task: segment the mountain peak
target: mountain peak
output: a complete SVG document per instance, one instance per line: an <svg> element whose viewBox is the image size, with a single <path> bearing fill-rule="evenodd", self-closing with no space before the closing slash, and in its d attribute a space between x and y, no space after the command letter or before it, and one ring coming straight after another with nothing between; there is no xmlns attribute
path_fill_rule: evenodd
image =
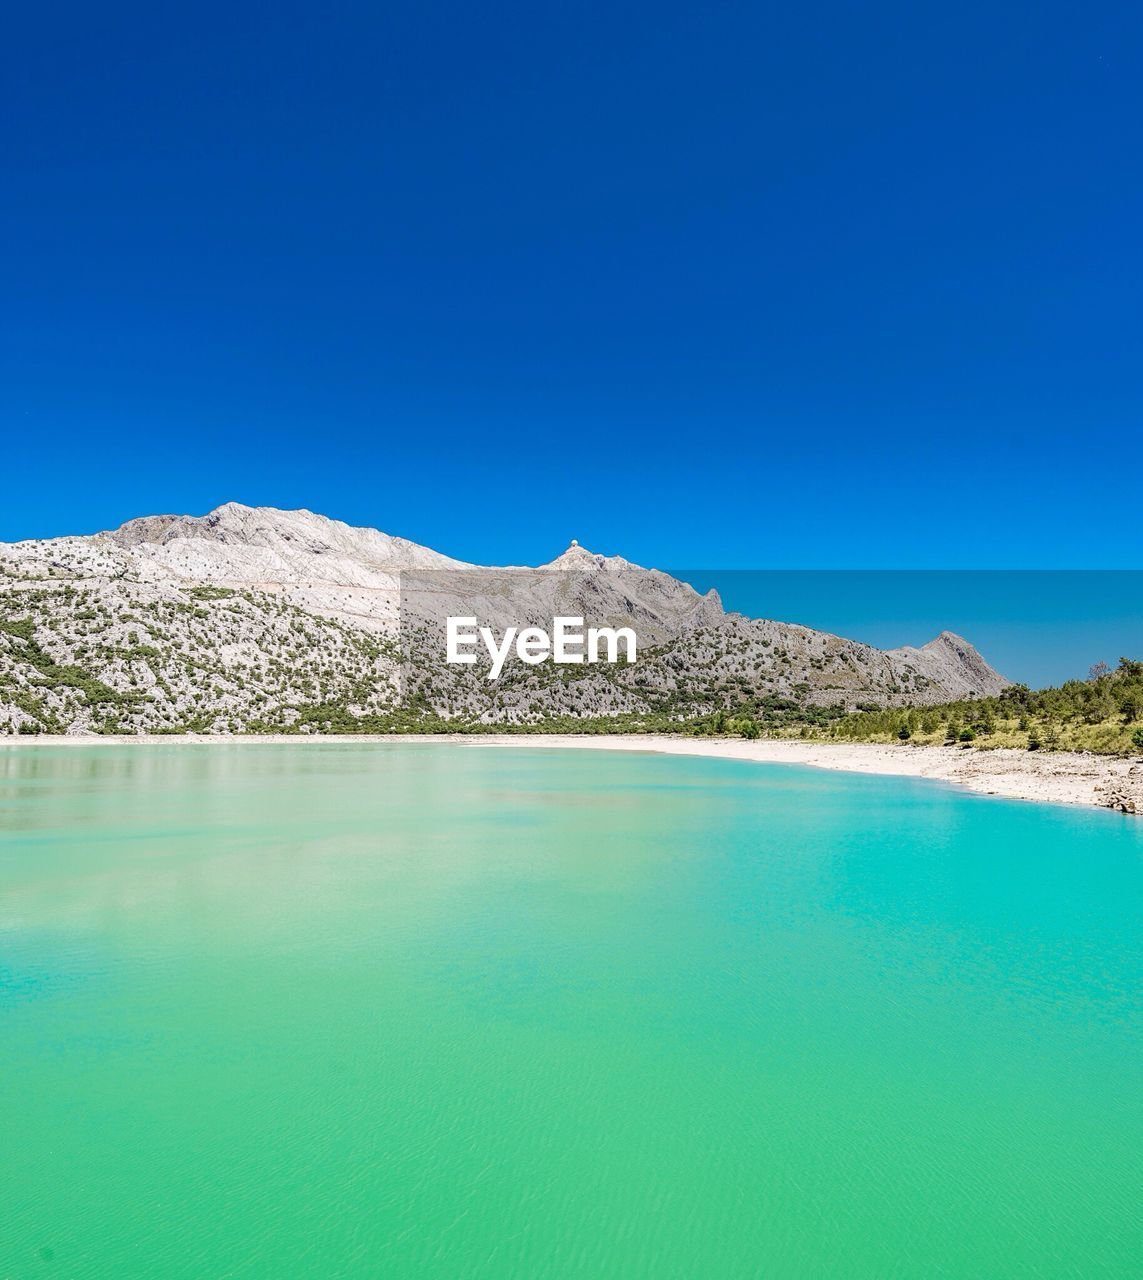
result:
<svg viewBox="0 0 1143 1280"><path fill-rule="evenodd" d="M593 552L579 544L578 540L572 539L567 549L554 559L546 564L538 567L545 569L564 570L600 570L619 571L636 570L640 567L619 556L606 556Z"/></svg>
<svg viewBox="0 0 1143 1280"><path fill-rule="evenodd" d="M995 693L1011 683L994 670L971 643L959 634L946 629L919 648L905 646L887 652L892 656L909 661L927 659L932 673L949 696Z"/></svg>
<svg viewBox="0 0 1143 1280"><path fill-rule="evenodd" d="M552 568L571 569L582 568L586 569L602 567L605 562L605 558L580 545L576 539L572 539L565 551L550 562L546 567Z"/></svg>
<svg viewBox="0 0 1143 1280"><path fill-rule="evenodd" d="M966 639L953 631L946 629L940 632L935 638L922 646L925 650L932 651L943 649L950 649L959 654L977 654L975 647Z"/></svg>

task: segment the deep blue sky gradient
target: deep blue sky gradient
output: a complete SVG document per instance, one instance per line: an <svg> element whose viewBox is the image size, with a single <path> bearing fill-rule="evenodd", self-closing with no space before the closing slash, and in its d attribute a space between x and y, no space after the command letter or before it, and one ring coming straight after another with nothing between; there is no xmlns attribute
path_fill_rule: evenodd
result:
<svg viewBox="0 0 1143 1280"><path fill-rule="evenodd" d="M1140 567L1139 437L1143 413L1143 165L1143 9L1129 4L444 5L440 4L23 5L9 13L4 42L2 247L7 302L0 331L1 539L94 531L146 512L202 512L226 500L309 508L409 537L471 561L538 563L572 538L643 563L757 568Z"/></svg>

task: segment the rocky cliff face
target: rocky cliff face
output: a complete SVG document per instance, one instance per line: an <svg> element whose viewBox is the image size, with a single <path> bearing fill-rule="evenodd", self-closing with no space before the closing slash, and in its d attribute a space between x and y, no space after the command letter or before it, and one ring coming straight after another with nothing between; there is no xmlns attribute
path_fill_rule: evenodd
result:
<svg viewBox="0 0 1143 1280"><path fill-rule="evenodd" d="M726 614L714 592L704 596L666 574L574 546L540 568L481 568L372 529L358 529L307 511L288 512L229 503L203 517L147 516L100 535L0 544L0 732L325 730L412 724L424 716L444 716L468 723L529 724L557 716L652 716L680 719L763 700L819 706L927 702L997 692L1006 683L966 641L947 632L921 648L886 651L791 624ZM549 622L557 614L577 614L599 624L635 626L642 646L638 663L571 668L510 663L494 685L476 668L446 666L443 660L443 616L468 613L495 627Z"/></svg>

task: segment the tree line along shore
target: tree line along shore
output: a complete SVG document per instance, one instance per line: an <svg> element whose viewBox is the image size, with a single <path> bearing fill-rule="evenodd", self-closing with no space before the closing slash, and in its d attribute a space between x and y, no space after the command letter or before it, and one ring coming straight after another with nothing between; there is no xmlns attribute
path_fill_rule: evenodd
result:
<svg viewBox="0 0 1143 1280"><path fill-rule="evenodd" d="M1088 680L1071 680L1059 686L1034 691L1021 684L1012 685L997 696L953 702L924 708L890 709L870 708L840 717L828 728L831 737L852 741L898 741L932 745L959 742L985 748L1021 748L1033 751L1081 751L1122 756L1143 753L1143 662L1124 657L1114 670L1102 663L1093 667Z"/></svg>
<svg viewBox="0 0 1143 1280"><path fill-rule="evenodd" d="M780 697L728 699L725 707L700 716L687 716L672 708L661 713L591 717L556 716L526 725L488 723L436 716L424 708L408 707L383 716L357 717L344 708L326 706L309 710L292 730L299 733L589 734L665 734L696 737L789 738L805 740L930 745L957 744L986 749L1083 752L1122 757L1143 754L1143 662L1122 657L1117 668L1093 667L1090 677L1037 691L1016 683L997 695L919 707L866 707L851 711L841 707L808 706Z"/></svg>
<svg viewBox="0 0 1143 1280"><path fill-rule="evenodd" d="M382 714L358 715L342 704L324 703L303 707L293 725L251 725L233 736L290 735L458 734L471 735L637 735L660 734L695 738L788 739L824 742L970 746L981 749L1017 749L1035 752L1083 752L1124 758L1143 754L1143 661L1121 658L1117 667L1095 666L1087 678L1036 691L1016 683L998 695L916 707L867 707L849 711L841 707L807 706L779 697L728 699L725 707L701 716L680 715L676 707L661 713L590 717L555 716L534 723L515 725L439 716L423 705L400 706ZM203 725L188 724L148 731L155 736L210 733ZM51 733L54 728L29 722L23 734Z"/></svg>

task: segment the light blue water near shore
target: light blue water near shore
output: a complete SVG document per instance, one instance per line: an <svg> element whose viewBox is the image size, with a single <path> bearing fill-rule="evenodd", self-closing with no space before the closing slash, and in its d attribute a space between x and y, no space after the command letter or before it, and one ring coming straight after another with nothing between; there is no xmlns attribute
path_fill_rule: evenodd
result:
<svg viewBox="0 0 1143 1280"><path fill-rule="evenodd" d="M990 800L932 783L701 759L471 745L229 744L0 750L0 1276L27 1277L847 1277L1126 1277L1143 1273L1143 824L1113 814Z"/></svg>

